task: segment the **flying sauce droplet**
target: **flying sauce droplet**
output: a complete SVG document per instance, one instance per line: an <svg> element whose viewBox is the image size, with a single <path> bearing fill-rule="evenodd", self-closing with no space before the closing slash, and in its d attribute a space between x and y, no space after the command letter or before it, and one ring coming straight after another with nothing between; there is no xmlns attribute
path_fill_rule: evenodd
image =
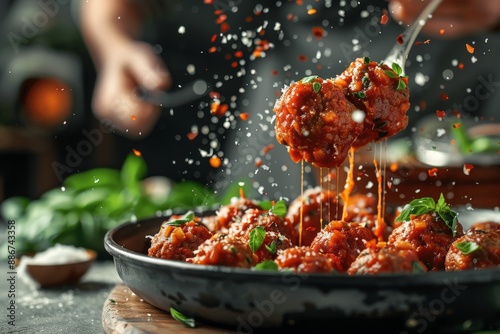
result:
<svg viewBox="0 0 500 334"><path fill-rule="evenodd" d="M221 160L218 156L214 155L209 159L210 166L214 168L219 168L221 165Z"/></svg>

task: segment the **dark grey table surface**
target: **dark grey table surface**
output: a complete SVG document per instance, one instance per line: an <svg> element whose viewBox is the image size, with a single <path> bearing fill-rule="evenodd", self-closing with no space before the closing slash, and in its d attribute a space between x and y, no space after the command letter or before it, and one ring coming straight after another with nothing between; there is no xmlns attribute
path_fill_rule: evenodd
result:
<svg viewBox="0 0 500 334"><path fill-rule="evenodd" d="M21 273L11 274L6 262L2 262L2 277L0 277L0 333L20 333L24 334L39 333L49 333L96 334L104 333L101 320L103 306L109 294L115 285L121 281L116 271L112 260L93 262L91 267L78 284L59 288L41 289L34 286L25 281ZM8 309L13 302L15 306L15 313ZM11 285L13 275L15 279L15 289Z"/></svg>

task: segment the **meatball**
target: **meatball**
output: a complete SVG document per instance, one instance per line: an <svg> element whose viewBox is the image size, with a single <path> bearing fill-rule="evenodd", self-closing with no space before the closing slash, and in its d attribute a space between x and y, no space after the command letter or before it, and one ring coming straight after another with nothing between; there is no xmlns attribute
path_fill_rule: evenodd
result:
<svg viewBox="0 0 500 334"><path fill-rule="evenodd" d="M173 216L161 225L160 231L151 238L151 244L148 250L148 256L181 261L184 261L194 255L194 251L199 247L199 245L212 236L212 232L204 225L200 223L199 218L197 217L190 221L177 226L176 220L182 216Z"/></svg>
<svg viewBox="0 0 500 334"><path fill-rule="evenodd" d="M275 258L278 251L284 249L292 247L291 232L292 234L291 224L283 218L258 209L248 209L243 215L239 221L233 223L229 229L228 234L229 236L239 238L245 242L249 243L251 234L255 228L260 227L265 234L263 240L258 249L254 250L254 252L260 262L267 260L272 260Z"/></svg>
<svg viewBox="0 0 500 334"><path fill-rule="evenodd" d="M445 258L449 248L456 238L463 235L463 226L457 221L456 235L454 236L451 228L435 213L427 213L420 215L411 215L409 221L403 223L392 231L387 242L393 244L400 241L407 241L412 244L416 251L420 260L426 265L429 271L445 270Z"/></svg>
<svg viewBox="0 0 500 334"><path fill-rule="evenodd" d="M294 241L296 245L306 246L310 245L312 241L325 224L334 219L336 219L342 210L338 203L337 196L335 192L324 189L320 187L314 187L304 191L303 195L296 198L290 204L285 218L293 225L295 239ZM302 218L301 216L302 209Z"/></svg>
<svg viewBox="0 0 500 334"><path fill-rule="evenodd" d="M359 223L367 227L372 231L374 235L385 241L392 230L384 216L383 219L380 229L377 222L378 207L377 197L365 194L352 194L349 198L347 209L347 216L343 219L346 221Z"/></svg>
<svg viewBox="0 0 500 334"><path fill-rule="evenodd" d="M334 272L334 267L330 258L327 256L313 250L309 247L305 246L296 246L279 252L278 256L275 260L279 270L288 269L298 273L316 273L320 272L325 273L329 273Z"/></svg>
<svg viewBox="0 0 500 334"><path fill-rule="evenodd" d="M354 140L353 147L356 149L362 147L371 142L376 142L394 135L407 127L408 122L408 118L406 114L410 106L409 97L409 91L406 85L406 78L401 78L386 64L379 64L366 57L361 57L352 62L348 68L334 79L335 84L348 90L346 96L348 100L365 113L363 132ZM397 87L401 79L405 82L404 87Z"/></svg>
<svg viewBox="0 0 500 334"><path fill-rule="evenodd" d="M242 238L233 237L223 234L214 234L211 238L207 240L198 247L193 257L186 259L187 262L205 265L215 265L233 267L250 268L258 262L258 258L252 251L248 243L241 239Z"/></svg>
<svg viewBox="0 0 500 334"><path fill-rule="evenodd" d="M276 114L275 128L277 141L281 144L286 145L291 158L295 162L303 160L317 167L329 167L340 166L344 162L353 143L363 129L363 122L358 121L353 118L353 112L358 109L345 98L346 90L330 80L326 80L316 77L309 77L293 83L286 88L275 104L273 110Z"/></svg>
<svg viewBox="0 0 500 334"><path fill-rule="evenodd" d="M359 274L368 275L372 274L373 275L387 273L394 273L427 271L425 264L420 261L417 253L412 245L407 242L399 242L387 245L385 242L381 242L374 247L368 247L363 250L349 268L347 273L351 275Z"/></svg>
<svg viewBox="0 0 500 334"><path fill-rule="evenodd" d="M476 230L491 231L495 231L500 233L500 224L499 222L489 221L485 221L483 222L477 222L470 227L469 230Z"/></svg>
<svg viewBox="0 0 500 334"><path fill-rule="evenodd" d="M247 209L256 208L260 209L257 201L252 200L242 197L233 197L229 204L221 206L216 213L215 219L212 220L212 224L209 225L210 230L216 233L227 233L227 231L230 227L232 223L240 219L241 217Z"/></svg>
<svg viewBox="0 0 500 334"><path fill-rule="evenodd" d="M333 264L335 271L345 273L352 263L366 246L366 243L375 238L373 233L367 228L358 223L339 221L332 221L319 232L311 244L311 249L321 254L325 254L332 259Z"/></svg>
<svg viewBox="0 0 500 334"><path fill-rule="evenodd" d="M500 266L500 231L486 230L478 230L472 230L461 237L456 239L451 246L446 256L445 263L445 270L449 271L453 271L473 269L480 269L498 266Z"/></svg>

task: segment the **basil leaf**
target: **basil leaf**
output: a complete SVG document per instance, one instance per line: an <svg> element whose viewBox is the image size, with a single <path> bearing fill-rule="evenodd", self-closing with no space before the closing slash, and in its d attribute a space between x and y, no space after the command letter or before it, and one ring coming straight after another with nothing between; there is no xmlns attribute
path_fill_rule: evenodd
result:
<svg viewBox="0 0 500 334"><path fill-rule="evenodd" d="M360 91L358 92L356 92L356 94L358 98L362 99L366 98L366 94L364 92Z"/></svg>
<svg viewBox="0 0 500 334"><path fill-rule="evenodd" d="M369 77L365 76L362 79L362 83L363 87L366 87L364 88L368 87L371 81L370 81Z"/></svg>
<svg viewBox="0 0 500 334"><path fill-rule="evenodd" d="M317 82L313 82L312 87L313 87L313 91L316 93L318 93L321 89L321 83Z"/></svg>
<svg viewBox="0 0 500 334"><path fill-rule="evenodd" d="M249 244L253 252L256 252L261 246L264 240L266 234L266 230L262 227L261 226L257 226L251 230L249 238Z"/></svg>
<svg viewBox="0 0 500 334"><path fill-rule="evenodd" d="M403 79L400 78L398 81L397 91L398 90L403 90L407 88L407 86Z"/></svg>
<svg viewBox="0 0 500 334"><path fill-rule="evenodd" d="M437 203L430 197L425 197L420 199L416 199L412 201L404 207L400 214L396 219L396 221L406 221L410 220L410 215L419 215L431 212L437 213L447 226L452 230L453 236L455 236L458 222L458 214L454 211L451 210L449 206L445 203L444 195L441 193Z"/></svg>
<svg viewBox="0 0 500 334"><path fill-rule="evenodd" d="M436 210L440 211L441 210L445 208L448 208L448 204L447 206L443 193L441 193L439 199L438 197L438 201L436 203Z"/></svg>
<svg viewBox="0 0 500 334"><path fill-rule="evenodd" d="M95 168L90 170L73 174L69 176L65 179L63 183L65 187L77 191L82 191L88 189L93 189L99 187L113 187L118 188L121 186L120 171L109 168Z"/></svg>
<svg viewBox="0 0 500 334"><path fill-rule="evenodd" d="M397 74L390 70L384 70L384 73L391 78L398 78L399 76Z"/></svg>
<svg viewBox="0 0 500 334"><path fill-rule="evenodd" d="M170 312L173 318L178 321L182 323L186 326L192 328L196 327L195 326L195 320L187 317L180 312L171 307L170 308Z"/></svg>
<svg viewBox="0 0 500 334"><path fill-rule="evenodd" d="M147 167L145 161L141 156L137 156L131 153L126 158L124 162L120 171L120 177L122 184L126 191L136 196L140 195L142 191L141 186L141 181L147 174Z"/></svg>
<svg viewBox="0 0 500 334"><path fill-rule="evenodd" d="M190 210L191 211L186 212L184 215L179 218L174 219L166 222L164 223L165 225L174 226L180 226L188 222L193 220L195 217L194 212Z"/></svg>
<svg viewBox="0 0 500 334"><path fill-rule="evenodd" d="M270 254L275 254L276 252L276 241L272 241L270 245L265 245L266 248Z"/></svg>
<svg viewBox="0 0 500 334"><path fill-rule="evenodd" d="M454 237L456 235L456 231L458 220L458 214L450 209L450 208L446 203L444 197L445 196L441 193L437 203L436 206L436 211L441 218L452 231Z"/></svg>
<svg viewBox="0 0 500 334"><path fill-rule="evenodd" d="M464 241L457 243L453 246L462 252L465 255L471 254L473 252L479 249L480 248L478 244L474 242L471 242Z"/></svg>
<svg viewBox="0 0 500 334"><path fill-rule="evenodd" d="M300 80L301 82L306 83L310 83L312 82L317 78L319 77L317 75L313 75L313 76L304 77L304 78Z"/></svg>
<svg viewBox="0 0 500 334"><path fill-rule="evenodd" d="M263 270L273 271L277 271L278 269L278 265L272 260L267 260L256 264L253 268L254 270L265 271Z"/></svg>
<svg viewBox="0 0 500 334"><path fill-rule="evenodd" d="M278 216L282 218L284 218L287 212L287 207L285 201L281 200L275 202L273 206L269 209L269 213Z"/></svg>
<svg viewBox="0 0 500 334"><path fill-rule="evenodd" d="M259 202L259 206L262 210L266 210L266 211L270 210L273 206L272 202L268 200L264 201Z"/></svg>
<svg viewBox="0 0 500 334"><path fill-rule="evenodd" d="M410 220L410 215L417 215L424 214L430 212L435 211L436 205L434 199L430 197L424 197L424 198L412 200L409 204L407 204L396 219L396 221L406 221Z"/></svg>
<svg viewBox="0 0 500 334"><path fill-rule="evenodd" d="M393 63L392 66L392 68L394 71L398 76L402 74L403 72L402 68L401 67L401 66L396 63Z"/></svg>
<svg viewBox="0 0 500 334"><path fill-rule="evenodd" d="M419 261L413 261L412 266L412 272L415 273L421 273L426 272L426 270Z"/></svg>

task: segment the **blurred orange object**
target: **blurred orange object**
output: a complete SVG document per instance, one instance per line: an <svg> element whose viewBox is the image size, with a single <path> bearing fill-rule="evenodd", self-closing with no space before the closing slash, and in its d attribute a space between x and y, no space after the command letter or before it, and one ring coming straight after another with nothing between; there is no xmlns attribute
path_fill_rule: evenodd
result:
<svg viewBox="0 0 500 334"><path fill-rule="evenodd" d="M20 103L23 115L28 122L34 125L46 128L51 128L62 125L65 120L70 116L73 104L73 95L70 86L64 82L56 78L31 78L24 82L21 90L20 99Z"/></svg>

